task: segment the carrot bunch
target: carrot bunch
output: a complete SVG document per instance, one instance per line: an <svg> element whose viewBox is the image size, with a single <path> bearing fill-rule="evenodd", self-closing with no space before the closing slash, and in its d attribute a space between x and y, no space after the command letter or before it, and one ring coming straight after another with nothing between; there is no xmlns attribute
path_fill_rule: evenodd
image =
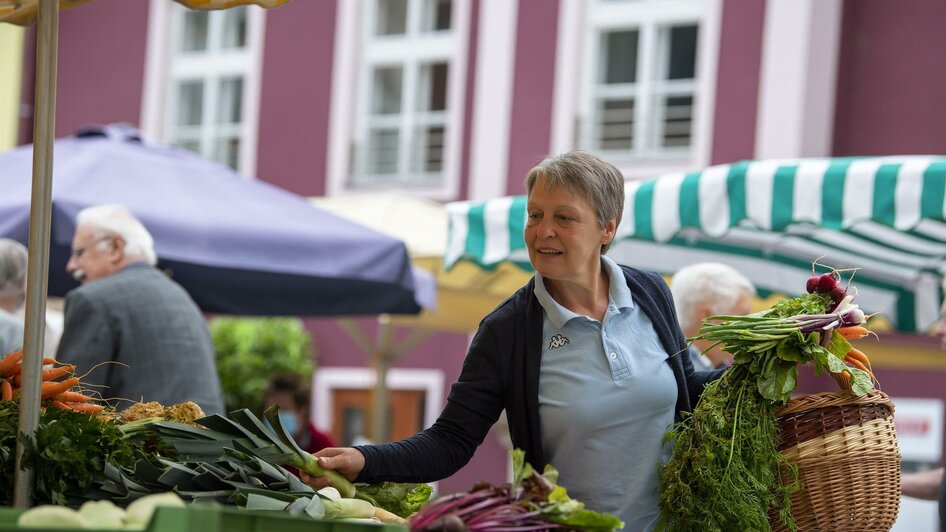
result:
<svg viewBox="0 0 946 532"><path fill-rule="evenodd" d="M879 382L873 373L871 364L867 355L857 348L851 347L850 351L843 358L844 362L853 367L861 370L868 374L875 383L879 384ZM865 327L861 326L849 326L835 329L835 333L840 335L848 340L854 340L863 338L868 335L874 333ZM851 390L850 372L846 371L842 371L837 373L831 373L831 375L842 389L847 390Z"/></svg>
<svg viewBox="0 0 946 532"><path fill-rule="evenodd" d="M51 406L61 409L93 414L103 410L104 406L94 403L93 398L73 389L79 385L80 379L75 373L75 365L61 364L53 358L43 358L43 365L56 365L51 368L43 370L41 376L41 399ZM22 383L22 363L23 351L19 350L8 354L0 360L0 400L12 400L20 391Z"/></svg>

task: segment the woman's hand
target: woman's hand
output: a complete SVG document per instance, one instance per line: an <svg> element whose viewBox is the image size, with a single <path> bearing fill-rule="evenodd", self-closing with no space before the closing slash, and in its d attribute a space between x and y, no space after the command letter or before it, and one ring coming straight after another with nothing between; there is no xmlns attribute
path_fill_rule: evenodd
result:
<svg viewBox="0 0 946 532"><path fill-rule="evenodd" d="M364 468L365 462L364 455L355 448L326 448L319 451L314 455L318 460L320 467L327 470L335 470L352 482ZM300 478L307 484L316 489L320 489L330 485L328 479L321 477L311 477L304 472L300 471Z"/></svg>

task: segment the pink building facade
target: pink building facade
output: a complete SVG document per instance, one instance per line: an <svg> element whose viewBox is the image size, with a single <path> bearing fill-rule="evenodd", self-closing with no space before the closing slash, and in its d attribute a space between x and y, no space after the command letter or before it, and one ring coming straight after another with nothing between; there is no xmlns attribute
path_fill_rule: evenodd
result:
<svg viewBox="0 0 946 532"><path fill-rule="evenodd" d="M278 9L192 14L167 0L100 0L62 14L58 83L57 137L91 123L130 122L154 138L184 146L286 189L309 197L396 191L440 201L480 199L524 192L523 175L545 155L581 147L601 153L620 167L630 179L751 158L946 153L946 108L938 103L946 83L937 52L946 46L946 5L930 0L891 3L880 0L586 0L296 0ZM425 390L423 424L431 423L459 372L469 337L439 332L395 363L395 377L404 387ZM363 388L368 357L329 319L309 320L322 370L336 389ZM490 433L471 464L440 485L445 492L467 489L476 481L504 482L507 451L500 435ZM884 382L888 393L910 394L911 371L903 369ZM27 37L23 94L32 94L32 43ZM317 422L331 429L333 406L316 404ZM29 116L24 117L19 140L30 142ZM375 321L365 317L359 325L373 332Z"/></svg>

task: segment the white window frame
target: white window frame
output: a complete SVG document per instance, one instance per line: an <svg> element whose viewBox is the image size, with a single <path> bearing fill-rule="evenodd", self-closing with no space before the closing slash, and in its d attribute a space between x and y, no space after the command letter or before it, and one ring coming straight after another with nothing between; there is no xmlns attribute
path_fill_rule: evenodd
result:
<svg viewBox="0 0 946 532"><path fill-rule="evenodd" d="M462 142L470 16L471 9L470 0L454 0L451 9L451 30L442 34L428 34L419 39L414 36L375 36L368 30L373 27L373 0L347 0L338 3L332 85L326 191L329 196L374 192L407 191L413 195L438 200L455 199L459 191L461 146ZM446 117L442 173L439 185L421 185L396 180L375 186L352 185L352 174L361 164L354 160L358 146L366 145L368 129L367 119L373 69L380 66L398 64L406 66L403 74L402 113L406 100L417 97L412 82L417 78L407 69L416 69L419 65L441 60L448 63ZM411 154L405 149L410 138L399 137L401 158L409 165ZM412 131L414 114L405 114L400 131ZM419 21L420 11L416 7L420 2L409 1L409 16Z"/></svg>
<svg viewBox="0 0 946 532"><path fill-rule="evenodd" d="M176 82L190 76L211 83L211 94L217 90L217 82L228 74L238 74L243 77L241 119L239 127L240 145L237 170L246 176L255 176L257 171L257 155L263 45L265 37L265 10L257 6L247 6L246 47L241 51L217 55L189 64L175 62L178 27L174 20L185 7L166 0L150 0L145 74L140 122L140 129L148 137L163 142L169 142L175 117L169 113L175 108ZM214 124L202 123L201 137L213 136ZM215 112L216 100L204 100L205 113ZM211 16L224 12L210 11Z"/></svg>
<svg viewBox="0 0 946 532"><path fill-rule="evenodd" d="M333 392L338 389L361 390L370 390L374 388L376 380L376 371L370 368L344 367L327 367L321 366L313 374L310 414L311 419L319 430L326 433L331 433L334 421L333 416ZM444 405L444 371L432 369L403 369L393 368L388 371L386 382L389 390L423 390L425 394L425 401L423 427L430 427L436 420Z"/></svg>
<svg viewBox="0 0 946 532"><path fill-rule="evenodd" d="M597 83L598 43L603 31L641 27L638 72L650 77L654 69L656 35L650 39L643 34L662 26L695 22L699 26L698 34L693 119L689 152L673 156L672 151L653 157L623 156L611 151L602 153L629 178L650 177L666 173L692 170L709 165L711 157L711 140L719 48L719 31L722 6L720 0L606 0L562 0L559 19L554 102L551 139L552 153L558 153L584 146L577 130L593 116L594 108L593 89ZM651 89L650 83L641 83L636 102L648 101ZM635 137L641 134L645 125L642 120L635 120Z"/></svg>

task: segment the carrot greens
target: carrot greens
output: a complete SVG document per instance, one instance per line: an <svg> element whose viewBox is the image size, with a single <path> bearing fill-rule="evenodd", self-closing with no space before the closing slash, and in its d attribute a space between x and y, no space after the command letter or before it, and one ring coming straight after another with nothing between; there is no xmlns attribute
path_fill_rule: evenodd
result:
<svg viewBox="0 0 946 532"><path fill-rule="evenodd" d="M673 445L673 456L660 469L660 519L656 530L680 532L693 531L770 530L770 514L792 530L796 530L790 507L790 495L800 488L796 470L778 450L777 408L789 400L797 384L797 365L812 362L817 373L849 374L852 394L861 396L872 389L871 375L844 362L852 347L842 335L832 333L837 328L865 323L864 313L852 302L856 289L833 295L829 292L838 285L825 282L827 290L821 290L816 283L813 293L781 301L768 310L747 316L716 316L708 319L692 340L703 339L733 354L734 362L721 378L707 385L692 414L686 415L664 438Z"/></svg>

